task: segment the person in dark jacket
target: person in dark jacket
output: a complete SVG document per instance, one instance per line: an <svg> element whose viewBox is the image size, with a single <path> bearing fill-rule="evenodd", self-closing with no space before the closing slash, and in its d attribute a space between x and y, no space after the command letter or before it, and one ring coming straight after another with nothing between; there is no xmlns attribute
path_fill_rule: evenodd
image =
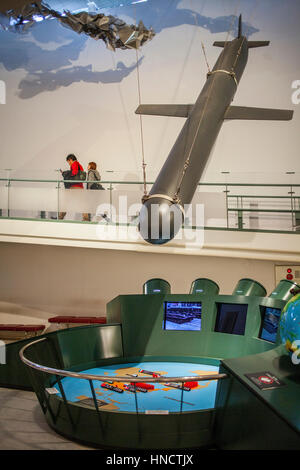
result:
<svg viewBox="0 0 300 470"><path fill-rule="evenodd" d="M79 173L84 171L82 166L77 160L76 156L73 154L69 154L66 158L67 161L70 167L70 171L62 172L64 179L68 180L69 179L73 179L73 177L76 181L76 177ZM77 181L78 182L70 183L69 189L83 189L83 183ZM84 213L82 215L82 220L84 221L88 221L90 220L89 215L90 214ZM60 212L58 218L61 220L65 218L66 212Z"/></svg>
<svg viewBox="0 0 300 470"><path fill-rule="evenodd" d="M78 175L80 171L84 171L83 167L82 166L77 160L76 156L72 154L71 154L66 157L66 158L68 165L69 163L70 168L69 172L70 172L71 179L75 179L76 175ZM83 190L83 184L81 183L76 183L71 183L71 188L77 187L78 188L82 188Z"/></svg>

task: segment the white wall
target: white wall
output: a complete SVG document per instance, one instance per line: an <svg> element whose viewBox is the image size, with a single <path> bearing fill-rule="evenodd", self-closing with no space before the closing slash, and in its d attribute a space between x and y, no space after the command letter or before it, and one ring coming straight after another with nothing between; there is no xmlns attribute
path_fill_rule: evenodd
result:
<svg viewBox="0 0 300 470"><path fill-rule="evenodd" d="M124 177L131 178L141 177L141 148L139 130L139 119L134 113L138 103L135 51L109 52L102 42L98 42L64 28L54 20L41 23L24 35L0 32L0 79L7 84L7 105L0 105L0 168L18 169L17 175L53 177L53 168L65 167L65 156L73 151L85 166L91 159L99 163L103 179ZM249 24L250 40L271 40L270 47L250 50L249 61L234 101L236 105L262 106L295 109L293 122L229 122L225 123L207 166L203 180L207 181L216 180L221 171L239 172L230 179L252 182L258 179L257 172L263 172L263 181L283 181L285 171L300 171L299 154L299 130L300 118L299 107L291 103L292 81L300 79L299 52L299 1L249 0L242 1L237 12L235 1L203 0L150 0L139 4L115 8L106 12L120 17L131 23L142 17L147 27L152 26L157 33L156 37L140 51L140 72L143 103L191 103L195 101L204 83L207 70L201 48L201 40L204 44L211 68L222 50L212 47L213 41L226 39L230 15L242 13L244 22ZM144 117L145 154L149 179L153 179L161 167L183 123L182 118Z"/></svg>
<svg viewBox="0 0 300 470"><path fill-rule="evenodd" d="M245 277L253 278L263 284L269 293L275 288L274 262L216 257L187 256L181 255L129 252L125 251L49 246L28 245L15 243L0 243L0 324L4 317L4 313L16 313L16 322L18 314L47 319L54 315L64 314L75 315L99 315L105 313L107 302L120 294L133 294L142 293L142 286L145 281L154 277L164 278L170 282L173 293L188 293L193 280L199 277L210 278L219 284L221 294L231 294L238 280Z"/></svg>

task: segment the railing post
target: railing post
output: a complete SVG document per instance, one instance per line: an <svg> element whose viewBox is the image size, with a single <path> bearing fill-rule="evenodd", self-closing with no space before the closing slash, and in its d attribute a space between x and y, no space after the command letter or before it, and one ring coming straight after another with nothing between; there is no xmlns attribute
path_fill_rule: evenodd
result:
<svg viewBox="0 0 300 470"><path fill-rule="evenodd" d="M180 413L182 413L183 405L183 396L184 388L184 384L185 383L181 382L181 393L180 408Z"/></svg>
<svg viewBox="0 0 300 470"><path fill-rule="evenodd" d="M56 186L57 192L57 220L59 219L60 205L60 182L61 181L57 180L57 188Z"/></svg>
<svg viewBox="0 0 300 470"><path fill-rule="evenodd" d="M72 416L70 412L68 404L64 390L61 382L61 378L57 375L56 377L59 388L65 405L69 419L70 419L71 425L73 429L74 431L75 429L75 427L74 422L72 418Z"/></svg>
<svg viewBox="0 0 300 470"><path fill-rule="evenodd" d="M10 217L10 185L11 187L10 172L13 170L11 169L5 169L6 172L7 170L7 184L5 185L7 188L7 217ZM1 217L2 215L2 208L1 210Z"/></svg>
<svg viewBox="0 0 300 470"><path fill-rule="evenodd" d="M294 208L294 196L293 196L295 192L293 191L293 187L291 184L290 189L290 193L289 191L290 196L291 208L292 226L292 231L296 225L296 216Z"/></svg>
<svg viewBox="0 0 300 470"><path fill-rule="evenodd" d="M225 189L224 193L225 191L226 205L226 218L227 228L229 228L229 214L228 207L229 209L228 197L229 189L228 191L228 186L227 184L225 185Z"/></svg>
<svg viewBox="0 0 300 470"><path fill-rule="evenodd" d="M226 216L227 228L229 228L229 221L228 200L228 194L230 191L229 192L228 187L227 176L225 176L225 181L226 179L225 185L225 189L224 194L225 192L226 206ZM222 170L221 174L227 175L231 173L228 171L223 171Z"/></svg>
<svg viewBox="0 0 300 470"><path fill-rule="evenodd" d="M300 197L294 197L294 201L295 215L295 229L298 233L300 230Z"/></svg>
<svg viewBox="0 0 300 470"><path fill-rule="evenodd" d="M244 226L243 219L243 211L241 210L239 211L238 212L238 228L239 230L243 230L243 224ZM243 203L242 196L240 196L240 203L238 208L243 209Z"/></svg>
<svg viewBox="0 0 300 470"><path fill-rule="evenodd" d="M134 381L134 390L135 402L136 412L137 416L139 414L138 409L137 393L136 388L136 384Z"/></svg>
<svg viewBox="0 0 300 470"><path fill-rule="evenodd" d="M137 393L136 386L136 382L134 382L134 388L135 404L136 410L137 424L138 436L139 442L141 439L141 432L140 423L138 407Z"/></svg>
<svg viewBox="0 0 300 470"><path fill-rule="evenodd" d="M11 185L10 174L10 170L8 170L8 174L7 185L6 184L7 190L7 217L10 217L10 189Z"/></svg>
<svg viewBox="0 0 300 470"><path fill-rule="evenodd" d="M290 196L291 208L291 212L292 230L293 230L296 224L296 221L294 221L294 208L293 193L294 195L292 180L292 176L290 182L291 180L290 190L288 193ZM295 172L293 171L287 171L286 174L287 175L295 175Z"/></svg>
<svg viewBox="0 0 300 470"><path fill-rule="evenodd" d="M95 407L97 413L100 426L100 427L102 434L102 435L104 439L105 435L102 421L100 413L96 396L92 380L89 380L89 382L91 390L94 403Z"/></svg>
<svg viewBox="0 0 300 470"><path fill-rule="evenodd" d="M112 184L111 182L109 187L110 195L110 220L112 220L112 191L113 189Z"/></svg>

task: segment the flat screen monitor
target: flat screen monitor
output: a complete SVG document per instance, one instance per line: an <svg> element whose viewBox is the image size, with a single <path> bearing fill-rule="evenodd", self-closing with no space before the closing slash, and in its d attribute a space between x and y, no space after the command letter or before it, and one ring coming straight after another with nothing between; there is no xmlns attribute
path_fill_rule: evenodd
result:
<svg viewBox="0 0 300 470"><path fill-rule="evenodd" d="M265 306L261 331L259 337L264 340L274 343L276 342L277 333L281 312L281 310L276 308L266 307Z"/></svg>
<svg viewBox="0 0 300 470"><path fill-rule="evenodd" d="M244 335L245 331L248 304L233 304L217 303L217 317L215 327L215 331L225 333L231 334Z"/></svg>
<svg viewBox="0 0 300 470"><path fill-rule="evenodd" d="M202 306L201 302L168 302L167 300L164 304L164 314L163 329L166 330L189 331L201 331L201 322Z"/></svg>

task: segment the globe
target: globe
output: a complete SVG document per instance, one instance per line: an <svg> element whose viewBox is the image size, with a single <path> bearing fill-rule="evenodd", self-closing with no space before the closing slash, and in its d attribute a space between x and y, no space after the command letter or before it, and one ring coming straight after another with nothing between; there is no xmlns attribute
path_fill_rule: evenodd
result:
<svg viewBox="0 0 300 470"><path fill-rule="evenodd" d="M282 342L289 353L291 357L294 364L300 364L300 293L298 293L286 304L282 312L280 323L280 335Z"/></svg>

